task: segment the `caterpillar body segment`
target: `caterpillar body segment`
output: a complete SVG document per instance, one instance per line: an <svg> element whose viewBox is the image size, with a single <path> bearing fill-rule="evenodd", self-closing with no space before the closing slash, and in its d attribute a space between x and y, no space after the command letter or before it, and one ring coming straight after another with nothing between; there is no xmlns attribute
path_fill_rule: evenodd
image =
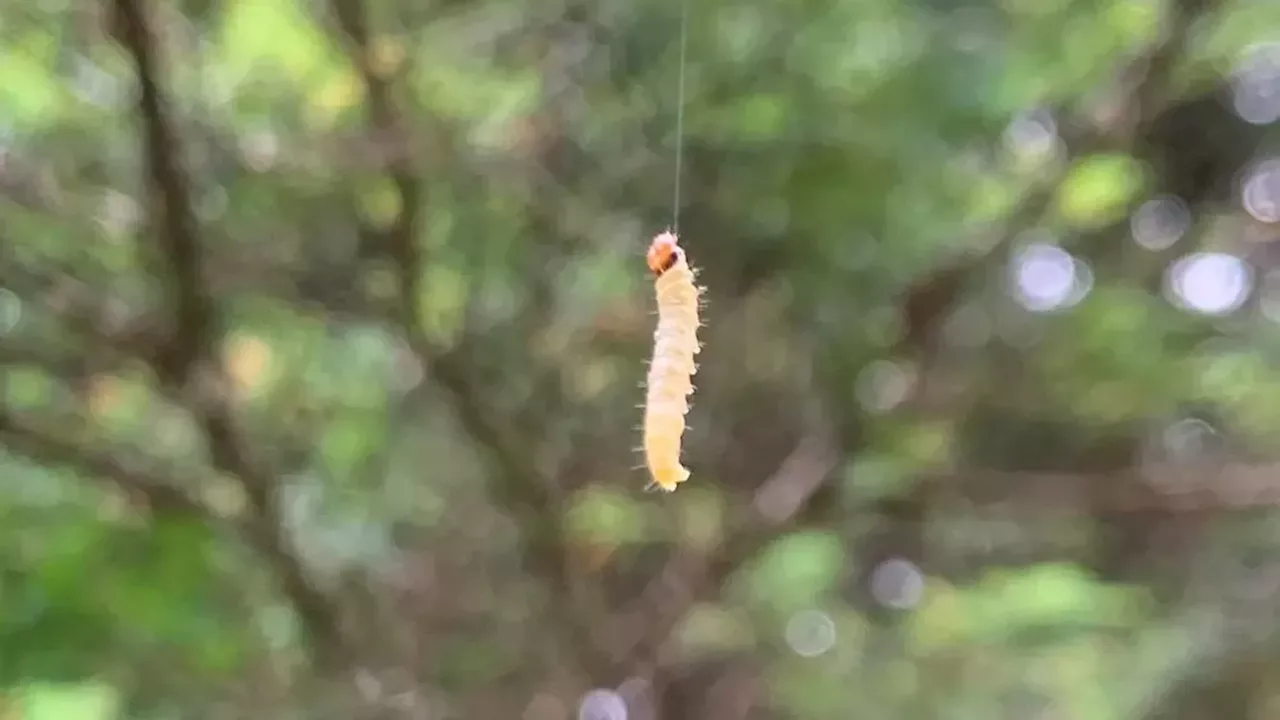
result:
<svg viewBox="0 0 1280 720"><path fill-rule="evenodd" d="M702 292L695 282L696 275L673 233L664 232L654 239L647 253L648 266L655 276L658 317L652 358L647 377L643 435L644 454L653 485L669 492L688 479L691 472L681 464L681 446L689 405L688 398L693 392L692 378L696 371L695 358L701 348L697 338Z"/></svg>

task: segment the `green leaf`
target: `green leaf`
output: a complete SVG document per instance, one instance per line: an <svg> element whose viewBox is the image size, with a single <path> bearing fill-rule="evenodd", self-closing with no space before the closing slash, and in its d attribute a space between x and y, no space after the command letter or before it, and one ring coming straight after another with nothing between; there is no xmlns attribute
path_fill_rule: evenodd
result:
<svg viewBox="0 0 1280 720"><path fill-rule="evenodd" d="M1135 159L1122 154L1088 156L1077 162L1061 185L1057 199L1057 210L1064 220L1077 228L1093 228L1105 226L1123 216L1126 208L1143 188L1145 179L1143 168Z"/></svg>
<svg viewBox="0 0 1280 720"><path fill-rule="evenodd" d="M6 380L3 384L5 400L13 408L18 410L47 407L53 398L57 386L46 373L33 369L18 367L5 367Z"/></svg>
<svg viewBox="0 0 1280 720"><path fill-rule="evenodd" d="M674 637L686 660L701 654L748 649L756 642L756 634L748 614L719 605L701 604L692 607L675 630Z"/></svg>
<svg viewBox="0 0 1280 720"><path fill-rule="evenodd" d="M767 141L777 138L785 128L788 118L786 98L782 96L766 94L755 94L740 102L731 109L732 121L731 126L737 138L746 141Z"/></svg>
<svg viewBox="0 0 1280 720"><path fill-rule="evenodd" d="M322 457L326 468L334 478L348 478L375 447L377 440L377 428L366 413L349 412L334 420L325 431L320 445Z"/></svg>
<svg viewBox="0 0 1280 720"><path fill-rule="evenodd" d="M115 689L104 684L87 683L62 685L44 684L26 686L19 691L20 707L19 716L25 720L109 720L118 716L120 698Z"/></svg>
<svg viewBox="0 0 1280 720"><path fill-rule="evenodd" d="M1112 588L1092 578L1076 566L1065 564L1044 564L1016 571L992 573L978 586L971 590L973 616L983 619L979 633L993 639L1027 631L1057 631L1107 626L1126 621L1135 604L1133 595L1125 589Z"/></svg>
<svg viewBox="0 0 1280 720"><path fill-rule="evenodd" d="M470 289L469 279L456 269L443 264L432 264L425 270L418 302L424 325L424 331L434 340L447 347L462 329L465 309Z"/></svg>
<svg viewBox="0 0 1280 720"><path fill-rule="evenodd" d="M230 77L243 78L261 64L269 64L283 70L290 78L299 79L314 71L321 63L325 48L325 39L299 4L293 0L234 0L226 4L220 43L221 53L211 65Z"/></svg>
<svg viewBox="0 0 1280 720"><path fill-rule="evenodd" d="M856 502L866 502L898 493L910 488L910 474L907 470L908 463L892 454L861 456L846 467L844 474L844 487Z"/></svg>
<svg viewBox="0 0 1280 720"><path fill-rule="evenodd" d="M46 69L56 66L58 48L50 42L51 37L46 36L44 40L37 42L30 42L7 51L0 51L0 77L6 79L0 85L0 112L4 112L5 122L24 129L52 123L56 114L62 110L66 94L61 90L65 85Z"/></svg>
<svg viewBox="0 0 1280 720"><path fill-rule="evenodd" d="M789 613L810 606L835 585L845 568L846 554L838 536L825 532L798 532L783 537L769 546L751 571L749 585L752 600L784 613Z"/></svg>
<svg viewBox="0 0 1280 720"><path fill-rule="evenodd" d="M648 525L644 509L631 498L621 492L593 487L580 495L568 513L567 521L569 534L579 541L609 545L638 542L646 538Z"/></svg>

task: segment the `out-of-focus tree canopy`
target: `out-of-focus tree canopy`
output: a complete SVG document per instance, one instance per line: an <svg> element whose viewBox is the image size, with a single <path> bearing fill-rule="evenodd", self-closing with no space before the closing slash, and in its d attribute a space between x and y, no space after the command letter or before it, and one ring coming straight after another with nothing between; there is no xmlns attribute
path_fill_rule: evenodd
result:
<svg viewBox="0 0 1280 720"><path fill-rule="evenodd" d="M36 0L0 6L0 719L492 718L620 720L1054 717L1071 719L1269 717L1280 702L1280 513L1280 366L1280 3L1263 0L1032 0L787 2L420 0ZM676 147L683 143L679 235L706 288L698 385L683 454L694 475L674 494L646 493L636 428L655 318L643 247L672 221Z"/></svg>

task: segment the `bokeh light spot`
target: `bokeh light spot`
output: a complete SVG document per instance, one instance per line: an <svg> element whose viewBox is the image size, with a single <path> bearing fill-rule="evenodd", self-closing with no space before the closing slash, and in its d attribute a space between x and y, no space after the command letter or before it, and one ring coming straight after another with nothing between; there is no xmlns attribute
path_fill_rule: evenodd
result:
<svg viewBox="0 0 1280 720"><path fill-rule="evenodd" d="M607 689L594 689L585 694L580 704L578 712L578 720L626 720L628 716L626 702L618 693Z"/></svg>
<svg viewBox="0 0 1280 720"><path fill-rule="evenodd" d="M1162 446L1166 458L1171 461L1182 463L1199 459L1215 453L1220 443L1220 438L1216 430L1206 422L1197 418L1186 418L1169 425L1161 435Z"/></svg>
<svg viewBox="0 0 1280 720"><path fill-rule="evenodd" d="M1240 308L1246 300L1251 290L1252 278L1248 266L1239 258L1224 253L1202 252L1185 256L1170 266L1166 279L1166 291L1171 300L1180 307L1200 314L1216 316L1229 314Z"/></svg>
<svg viewBox="0 0 1280 720"><path fill-rule="evenodd" d="M857 383L857 395L861 404L867 409L873 412L886 412L898 406L907 398L914 384L914 372L909 368L894 362L882 360L873 363L860 373Z"/></svg>
<svg viewBox="0 0 1280 720"><path fill-rule="evenodd" d="M1067 308L1076 304L1086 296L1092 285L1092 274L1084 263L1079 261L1060 247L1051 244L1037 243L1024 248L1014 257L1012 272L1015 297L1022 306L1034 312L1048 312Z"/></svg>
<svg viewBox="0 0 1280 720"><path fill-rule="evenodd" d="M1242 189L1242 205L1251 216L1264 223L1280 223L1280 160L1272 159L1259 164L1251 170L1247 176Z"/></svg>
<svg viewBox="0 0 1280 720"><path fill-rule="evenodd" d="M1034 110L1017 115L1006 128L1004 135L1004 141L1007 149L1018 159L1024 161L1042 160L1055 156L1059 147L1059 142L1057 126L1051 114L1043 110Z"/></svg>
<svg viewBox="0 0 1280 720"><path fill-rule="evenodd" d="M6 289L0 287L0 336L13 332L20 323L23 312L23 303L17 295Z"/></svg>
<svg viewBox="0 0 1280 720"><path fill-rule="evenodd" d="M1280 120L1280 42L1248 47L1232 78L1232 104L1237 115L1246 122L1257 125L1266 125Z"/></svg>
<svg viewBox="0 0 1280 720"><path fill-rule="evenodd" d="M1156 251L1168 249L1178 242L1190 228L1192 217L1189 209L1183 201L1174 196L1164 195L1152 199L1141 205L1131 218L1130 225L1133 239L1140 246L1149 250Z"/></svg>
<svg viewBox="0 0 1280 720"><path fill-rule="evenodd" d="M915 606L923 596L925 584L923 574L916 565L902 558L894 558L881 563L873 572L870 585L872 596L884 606L897 609L907 609Z"/></svg>
<svg viewBox="0 0 1280 720"><path fill-rule="evenodd" d="M804 657L816 657L825 653L833 647L837 638L835 623L827 614L816 610L806 610L797 613L791 617L786 626L784 635L787 645L796 653Z"/></svg>

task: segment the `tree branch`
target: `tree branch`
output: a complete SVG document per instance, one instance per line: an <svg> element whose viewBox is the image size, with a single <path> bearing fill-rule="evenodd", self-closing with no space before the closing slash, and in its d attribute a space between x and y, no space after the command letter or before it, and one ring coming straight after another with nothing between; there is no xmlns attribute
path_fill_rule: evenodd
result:
<svg viewBox="0 0 1280 720"><path fill-rule="evenodd" d="M138 112L143 127L145 155L153 207L158 214L159 250L168 271L168 293L175 317L163 351L151 363L168 391L179 398L199 421L206 436L213 467L240 479L255 520L247 526L251 541L275 573L286 596L292 601L322 663L339 663L345 647L338 608L308 578L300 559L289 549L277 496L278 486L272 474L253 459L235 427L234 414L226 400L224 376L212 357L220 336L216 307L204 281L204 259L199 227L194 211L187 178L180 168L180 148L160 86L154 38L141 0L114 0L120 38L134 62L139 82Z"/></svg>
<svg viewBox="0 0 1280 720"><path fill-rule="evenodd" d="M424 259L418 247L419 225L424 204L423 187L414 165L403 119L394 101L392 84L372 63L370 29L361 0L332 0L331 5L339 26L347 40L348 51L367 88L369 130L391 146L385 165L400 197L400 214L382 236L385 254L395 262L399 279L399 320L411 347L446 394L461 427L480 448L492 469L493 485L499 503L518 520L525 537L525 563L530 572L552 584L569 602L552 602L550 608L571 639L579 661L589 668L601 658L593 636L594 612L590 611L583 590L568 564L558 523L559 513L551 479L540 472L530 458L534 457L515 428L490 413L471 379L470 345L465 341L449 353L439 350L424 336L420 305L420 280Z"/></svg>
<svg viewBox="0 0 1280 720"><path fill-rule="evenodd" d="M398 195L400 206L398 215L383 236L385 240L384 250L395 262L401 289L406 295L400 309L400 320L405 327L416 327L422 258L417 242L417 232L424 202L423 186L415 168L408 134L397 109L390 80L375 66L368 22L361 0L333 0L331 5L340 27L347 38L349 54L366 87L369 125L378 137L377 147Z"/></svg>
<svg viewBox="0 0 1280 720"><path fill-rule="evenodd" d="M139 83L138 110L143 126L145 160L158 219L161 256L167 266L168 294L176 317L162 367L169 381L181 384L187 382L195 364L211 350L211 343L216 339L214 302L206 295L202 274L203 252L187 179L180 167L180 149L160 88L154 39L140 0L116 0L115 5L121 39L133 59Z"/></svg>
<svg viewBox="0 0 1280 720"><path fill-rule="evenodd" d="M1263 463L1231 462L1200 466L1165 462L1132 467L1109 473L1070 473L969 470L927 474L920 480L933 498L942 502L952 499L969 507L1002 506L1016 508L1021 515L1082 515L1099 512L1117 513L1150 512L1174 514L1185 512L1280 505L1280 462Z"/></svg>
<svg viewBox="0 0 1280 720"><path fill-rule="evenodd" d="M0 444L15 454L44 465L65 466L85 475L109 480L133 500L142 501L153 514L168 514L203 520L212 519L208 509L199 501L173 485L168 479L181 473L174 469L161 471L156 468L157 461L138 451L92 449L66 437L67 421L52 423L0 407Z"/></svg>

